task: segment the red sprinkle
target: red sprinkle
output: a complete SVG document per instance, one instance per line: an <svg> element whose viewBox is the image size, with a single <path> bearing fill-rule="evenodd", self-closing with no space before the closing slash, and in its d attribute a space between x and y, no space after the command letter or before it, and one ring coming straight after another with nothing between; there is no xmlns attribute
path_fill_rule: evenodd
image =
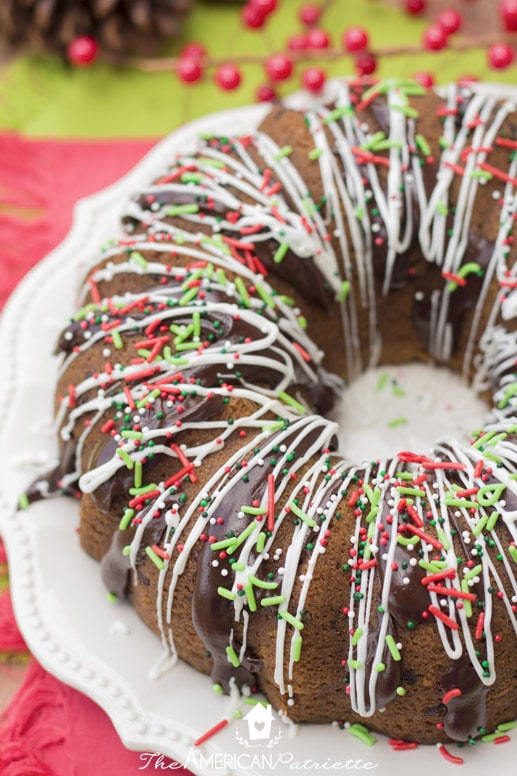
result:
<svg viewBox="0 0 517 776"><path fill-rule="evenodd" d="M428 611L445 624L453 630L458 630L459 627L457 622L456 622L439 609L433 605L428 606Z"/></svg>
<svg viewBox="0 0 517 776"><path fill-rule="evenodd" d="M448 761L454 764L462 765L465 761L460 757L454 756L448 751L444 745L439 745L438 749L444 758Z"/></svg>
<svg viewBox="0 0 517 776"><path fill-rule="evenodd" d="M275 523L275 478L273 473L268 475L267 485L268 489L267 516L267 528L271 533L274 529Z"/></svg>
<svg viewBox="0 0 517 776"><path fill-rule="evenodd" d="M462 693L461 689L457 688L453 688L445 693L442 699L442 702L446 705L454 698L458 697L462 695Z"/></svg>
<svg viewBox="0 0 517 776"><path fill-rule="evenodd" d="M222 719L222 720L197 739L195 740L193 745L197 747L199 746L212 737L230 723L227 719Z"/></svg>

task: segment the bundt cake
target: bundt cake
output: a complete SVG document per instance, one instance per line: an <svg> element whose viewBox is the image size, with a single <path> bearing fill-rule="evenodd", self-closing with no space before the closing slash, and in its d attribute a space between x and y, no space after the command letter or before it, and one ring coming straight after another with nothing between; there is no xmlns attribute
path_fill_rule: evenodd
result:
<svg viewBox="0 0 517 776"><path fill-rule="evenodd" d="M450 85L441 96L411 81L337 82L331 102L300 110L276 104L249 134L199 137L130 200L123 213L120 234L94 260L86 272L77 311L61 335L58 350L62 357L56 395L60 458L57 469L31 487L30 498L50 492L80 494L80 541L85 551L99 560L108 592L126 598L172 654L208 674L219 691L249 685L295 722L357 722L396 738L424 743L472 740L517 717L516 633L517 629L517 430L515 221L517 208L517 110L514 103L490 92ZM403 450L391 458L351 462L336 450L337 425L325 417L344 384L374 364L411 361L447 365L487 398L491 408L486 423L467 440L452 439L442 427L431 450Z"/></svg>

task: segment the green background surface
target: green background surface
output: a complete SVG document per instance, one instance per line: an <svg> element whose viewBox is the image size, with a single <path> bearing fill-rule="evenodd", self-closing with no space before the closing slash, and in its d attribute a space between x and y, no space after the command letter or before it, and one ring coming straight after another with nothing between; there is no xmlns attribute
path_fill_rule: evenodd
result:
<svg viewBox="0 0 517 776"><path fill-rule="evenodd" d="M284 49L287 38L302 29L297 17L298 10L307 0L281 0L279 10L272 16L264 29L256 31L244 28L240 20L240 4L197 0L180 38L167 46L163 54L175 57L188 41L202 41L211 56L233 59L254 56L259 60L242 65L243 83L235 92L224 92L214 84L213 73L208 73L201 83L189 86L182 85L173 72L149 73L97 63L89 68L73 68L50 56L18 55L3 66L0 81L0 128L20 131L35 137L154 137L163 135L180 124L210 112L255 102L256 87L265 82L262 60L269 54ZM408 16L397 5L381 0L334 0L322 19L322 26L333 33L335 45L339 45L342 31L350 25L361 24L369 31L372 49L379 50L394 47L419 47L423 31L430 20ZM496 72L487 66L485 48L460 53L451 49L436 53L423 52L380 56L377 74L382 77L407 77L420 70L431 70L440 84L467 74L500 82L517 83L516 67ZM344 54L333 61L323 63L328 76L353 74L353 60ZM299 88L302 65L298 65L292 78L281 86L284 93ZM468 2L448 2L468 14Z"/></svg>

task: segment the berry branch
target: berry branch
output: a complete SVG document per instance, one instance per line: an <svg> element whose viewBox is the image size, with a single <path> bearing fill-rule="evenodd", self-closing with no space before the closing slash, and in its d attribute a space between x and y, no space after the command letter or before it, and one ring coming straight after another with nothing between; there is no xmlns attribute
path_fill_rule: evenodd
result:
<svg viewBox="0 0 517 776"><path fill-rule="evenodd" d="M263 67L265 79L257 94L257 100L269 100L275 97L277 85L290 79L301 65L301 85L310 92L317 93L323 89L326 80L325 63L345 59L349 68L360 76L375 74L379 60L400 55L419 56L423 51L434 52L448 50L458 53L470 51L486 51L488 65L497 71L509 67L515 60L517 21L517 0L499 0L494 16L500 27L492 31L469 35L461 34L465 19L456 8L443 8L433 15L429 15L428 0L403 0L403 7L408 15L416 17L426 14L430 22L419 41L414 44L372 47L367 30L360 26L352 26L343 30L340 36L340 45L336 45L330 32L322 26L323 20L335 0L321 0L303 5L297 14L301 29L288 37L284 50L268 55L242 55L230 59L211 55L202 44L192 43L185 46L178 56L157 58L135 57L121 54L98 51L94 41L77 39L69 49L69 57L75 64L84 65L99 59L110 65L148 73L173 72L184 84L194 84L210 73L219 87L225 90L237 89L242 80L241 66L252 64ZM248 0L240 10L241 23L246 29L257 30L263 28L274 15L280 0ZM431 73L421 73L414 76L426 86L432 86L435 78Z"/></svg>

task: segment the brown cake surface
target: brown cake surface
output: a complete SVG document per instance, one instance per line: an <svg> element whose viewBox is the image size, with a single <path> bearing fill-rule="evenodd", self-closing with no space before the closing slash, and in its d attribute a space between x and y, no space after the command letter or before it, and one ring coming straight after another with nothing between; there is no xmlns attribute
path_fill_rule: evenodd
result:
<svg viewBox="0 0 517 776"><path fill-rule="evenodd" d="M81 493L81 545L100 562L109 592L129 597L139 615L173 653L210 676L227 693L234 683L260 689L274 706L296 722L359 721L391 736L425 743L476 738L517 716L517 680L515 671L517 518L514 229L517 179L516 106L488 92L476 94L452 85L442 98L407 80L370 84L341 82L331 105L297 111L278 105L250 135L201 138L128 203L119 238L93 261L82 290L82 306L60 337L62 364L55 398L62 460L49 479L56 490ZM371 365L415 361L447 364L490 399L491 414L469 443L449 438L447 427L439 430L432 451L401 451L395 458L350 462L336 452L336 425L325 418L341 387Z"/></svg>

